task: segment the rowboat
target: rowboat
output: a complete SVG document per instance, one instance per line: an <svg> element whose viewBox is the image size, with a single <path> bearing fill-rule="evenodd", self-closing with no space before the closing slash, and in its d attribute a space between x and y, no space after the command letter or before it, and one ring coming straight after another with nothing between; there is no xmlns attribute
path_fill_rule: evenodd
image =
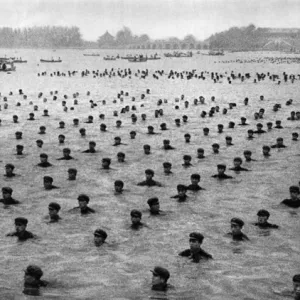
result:
<svg viewBox="0 0 300 300"><path fill-rule="evenodd" d="M1 61L0 62L0 72L6 72L15 71L16 69L16 67L15 67L13 62Z"/></svg>
<svg viewBox="0 0 300 300"><path fill-rule="evenodd" d="M105 57L102 59L112 61L117 59L113 57L112 57Z"/></svg>
<svg viewBox="0 0 300 300"><path fill-rule="evenodd" d="M52 60L40 59L40 62L45 63L60 63L63 61L61 59L57 60L53 60L52 58Z"/></svg>
<svg viewBox="0 0 300 300"><path fill-rule="evenodd" d="M15 63L27 63L27 60L23 60L19 59L21 60L17 59L12 61Z"/></svg>
<svg viewBox="0 0 300 300"><path fill-rule="evenodd" d="M129 62L146 62L147 61L147 57L135 57L131 59L128 59Z"/></svg>
<svg viewBox="0 0 300 300"><path fill-rule="evenodd" d="M85 56L97 56L97 57L101 55L99 54L82 54Z"/></svg>

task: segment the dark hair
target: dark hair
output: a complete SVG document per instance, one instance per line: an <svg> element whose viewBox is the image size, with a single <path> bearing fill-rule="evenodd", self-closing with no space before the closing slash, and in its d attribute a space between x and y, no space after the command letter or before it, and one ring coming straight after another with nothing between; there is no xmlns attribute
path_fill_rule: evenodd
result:
<svg viewBox="0 0 300 300"><path fill-rule="evenodd" d="M191 179L195 179L200 180L200 176L201 178L200 174L194 173L196 174L192 174L191 177Z"/></svg>

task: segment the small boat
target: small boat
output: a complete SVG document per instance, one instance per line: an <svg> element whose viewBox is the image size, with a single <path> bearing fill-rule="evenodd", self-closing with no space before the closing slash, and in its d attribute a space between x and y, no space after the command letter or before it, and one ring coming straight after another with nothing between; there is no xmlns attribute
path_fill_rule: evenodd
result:
<svg viewBox="0 0 300 300"><path fill-rule="evenodd" d="M160 57L147 57L147 60L159 60L162 58Z"/></svg>
<svg viewBox="0 0 300 300"><path fill-rule="evenodd" d="M3 61L3 60L1 61L0 59L0 72L8 72L15 71L16 69L15 65L14 67L14 62Z"/></svg>
<svg viewBox="0 0 300 300"><path fill-rule="evenodd" d="M40 59L40 62L45 63L60 63L63 61L61 59L55 60L54 59L48 60L44 59Z"/></svg>
<svg viewBox="0 0 300 300"><path fill-rule="evenodd" d="M85 56L98 56L96 57L100 56L100 54L94 53L90 54L82 54Z"/></svg>
<svg viewBox="0 0 300 300"><path fill-rule="evenodd" d="M124 57L119 57L122 59L134 59L134 56L126 56Z"/></svg>
<svg viewBox="0 0 300 300"><path fill-rule="evenodd" d="M223 56L224 54L223 50L216 51L210 50L212 51L209 51L208 55L213 56Z"/></svg>
<svg viewBox="0 0 300 300"><path fill-rule="evenodd" d="M13 60L14 63L27 63L27 60L17 59Z"/></svg>
<svg viewBox="0 0 300 300"><path fill-rule="evenodd" d="M128 59L129 62L146 62L147 61L147 57L135 57L131 59Z"/></svg>
<svg viewBox="0 0 300 300"><path fill-rule="evenodd" d="M102 59L107 60L111 60L109 61L116 60L116 58L114 57L105 57Z"/></svg>

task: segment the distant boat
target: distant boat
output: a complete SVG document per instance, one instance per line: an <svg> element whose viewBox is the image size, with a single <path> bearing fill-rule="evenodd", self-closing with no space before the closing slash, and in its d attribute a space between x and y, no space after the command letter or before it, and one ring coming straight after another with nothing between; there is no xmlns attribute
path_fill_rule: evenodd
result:
<svg viewBox="0 0 300 300"><path fill-rule="evenodd" d="M175 58L192 57L193 55L193 53L191 51L187 52L188 53L174 51L173 53L164 53L165 58L166 57Z"/></svg>
<svg viewBox="0 0 300 300"><path fill-rule="evenodd" d="M116 58L114 57L105 57L102 59L107 60L111 60L109 61L116 60Z"/></svg>
<svg viewBox="0 0 300 300"><path fill-rule="evenodd" d="M127 60L130 62L146 62L147 61L147 57L135 57Z"/></svg>
<svg viewBox="0 0 300 300"><path fill-rule="evenodd" d="M215 51L211 50L212 51L209 51L208 55L213 56L223 56L224 55L224 51L222 50Z"/></svg>
<svg viewBox="0 0 300 300"><path fill-rule="evenodd" d="M159 60L162 58L160 57L147 57L147 60Z"/></svg>
<svg viewBox="0 0 300 300"><path fill-rule="evenodd" d="M27 60L17 59L13 60L14 63L27 63Z"/></svg>
<svg viewBox="0 0 300 300"><path fill-rule="evenodd" d="M48 60L44 59L40 59L40 62L45 63L60 63L63 61L61 59L55 60L54 59Z"/></svg>
<svg viewBox="0 0 300 300"><path fill-rule="evenodd" d="M93 53L89 54L82 54L85 56L99 56L101 55L96 53Z"/></svg>

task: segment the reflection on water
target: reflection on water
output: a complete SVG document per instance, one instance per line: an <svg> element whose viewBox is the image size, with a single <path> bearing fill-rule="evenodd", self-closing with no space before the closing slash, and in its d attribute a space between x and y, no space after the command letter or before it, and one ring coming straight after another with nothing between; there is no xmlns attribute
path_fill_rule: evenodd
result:
<svg viewBox="0 0 300 300"><path fill-rule="evenodd" d="M45 279L54 279L58 284L49 291L54 295L68 295L68 299L144 299L157 296L150 291L151 271L155 265L162 265L171 272L170 282L175 288L167 293L167 299L282 299L271 293L269 287L279 281L290 285L292 276L299 271L299 229L298 214L294 210L278 207L278 203L288 196L288 187L299 182L299 144L291 141L291 132L299 130L299 123L287 121L291 110L299 111L299 81L278 85L266 80L257 84L251 82L215 83L208 80L155 79L151 77L142 80L124 78L62 77L48 76L54 71L130 68L135 72L139 69L190 70L194 69L221 72L251 72L298 73L297 66L280 64L218 64L219 58L198 55L190 59L166 59L134 65L122 60L109 62L101 59L110 51L102 51L102 57L85 57L80 50L57 50L56 54L64 60L61 65L41 65L38 59L51 55L48 50L18 50L18 56L28 60L28 64L18 65L15 73L0 75L4 84L1 88L1 126L0 167L4 174L5 163L13 163L19 177L12 179L0 178L1 186L13 187L13 197L23 204L0 210L2 233L0 240L1 257L0 264L0 290L5 289L5 295L22 295L22 271L30 262L42 267ZM253 120L253 113L263 107L266 111L262 124L280 119L284 128L279 131L275 129L250 141L246 139L248 129L236 125L234 129L227 129L229 121L239 122L241 116L246 116L250 128L255 128L257 121ZM203 248L214 256L213 262L195 264L178 257L178 253L189 246L188 236L193 230L204 234ZM28 230L38 235L39 240L20 243L3 235L13 230L13 219L19 215L29 219ZM193 172L201 174L200 185L206 189L197 193L188 193L189 199L185 204L169 198L176 194L176 184L190 184L190 176ZM251 241L240 244L232 243L223 235L230 230L230 220L233 216L245 220L244 231ZM92 216L84 217L66 212L77 205L77 196L81 193L89 194L89 205L98 212ZM263 207L271 212L270 222L280 225L280 230L260 231L251 224L257 220L256 212ZM245 149L251 150L255 161L242 165L252 172L235 173L229 170L236 156L242 157ZM55 224L47 224L43 221L49 202L60 202L62 221ZM131 209L140 209L143 213L142 220L151 228L133 232L129 230ZM224 116L220 113L211 118L200 119L201 111L219 104L221 112L231 101L238 104ZM159 197L161 209L168 214L162 218L149 217L147 198ZM135 183L144 180L146 168L152 168L155 172L154 180L161 182L165 187L138 187ZM287 148L280 151L272 149L270 158L266 159L262 156L262 146L273 144L278 136L283 137ZM107 246L96 248L93 243L93 230L101 227L108 233ZM217 163L227 163L227 174L234 176L233 180L220 181L210 177L217 172ZM136 105L137 124L132 124L130 116L133 111L114 117L112 112L126 106ZM53 167L42 170L36 166L43 151L48 154ZM46 192L43 187L43 179L45 175L54 177L54 182L60 189ZM75 161L56 161L65 146L71 148ZM73 106L72 94L79 92L78 103L73 110L64 111L61 102L67 94L67 107ZM164 116L155 119L154 113L158 99L168 99L168 103L163 103ZM114 195L114 181L118 179L125 181L125 192L121 195ZM41 124L47 127L42 150L34 142L41 137L38 133ZM101 168L102 157L111 157L113 170L104 172ZM99 152L94 154L80 153L87 149L89 140L95 140ZM75 167L78 171L76 182L67 181L67 169ZM29 101L39 106L34 123L26 120L33 108ZM163 139L169 139L176 150L164 152L161 148ZM166 161L172 162L172 176L164 176L162 165ZM186 154L192 156L192 167L184 169L182 158ZM24 157L14 156L16 144L24 144ZM122 103L113 101L121 90L129 93ZM119 151L126 153L126 164L117 163L116 156ZM202 94L206 99L206 104L193 106L193 100ZM188 122L176 127L173 120L188 115ZM126 145L112 147L115 136L120 136ZM146 134L149 124L162 135L150 136ZM232 135L234 146L226 148L225 135ZM205 159L197 160L196 155L199 147L205 150ZM257 54L228 54L229 58L258 56ZM220 143L220 154L212 154L212 143ZM191 105L184 108L184 101L175 102L183 93ZM152 155L146 156L143 151L143 144L150 144ZM65 145L58 145L58 134L66 135ZM184 135L188 131L191 135L191 144L184 143ZM281 103L282 109L275 113L271 109L275 103ZM94 124L83 124L89 115L94 115ZM18 130L23 132L23 140L16 140L14 135ZM78 132L81 127L86 128L87 136L83 139ZM224 134L217 133L218 123L224 123ZM99 132L100 123L107 124L107 133ZM51 100L50 91L59 91L57 100ZM66 129L57 129L60 119L66 122ZM3 96L8 96L8 109L3 109ZM136 140L131 140L129 133L132 129L137 132ZM12 123L12 114L18 114L20 123ZM140 99L148 87L152 91L144 100ZM19 88L29 97L26 101L18 94ZM48 109L50 117L45 119L41 116L44 109ZM160 131L160 125L164 121L170 130ZM210 127L209 136L203 136L203 127ZM72 125L75 116L81 121L77 128ZM295 99L291 107L284 106L289 98ZM122 127L117 130L115 122L122 119ZM42 71L47 71L48 77L37 77ZM147 113L147 121L141 121L141 113ZM90 99L99 105L94 108L90 108ZM249 97L249 106L244 106L243 99ZM1 54L9 56L9 50L1 49ZM99 120L99 113L105 113L105 120ZM264 103L258 100L262 93L265 97ZM214 104L210 100L213 95L217 98ZM38 92L43 92L43 98L38 98ZM104 98L108 104L101 105ZM176 104L180 109L174 110Z"/></svg>

